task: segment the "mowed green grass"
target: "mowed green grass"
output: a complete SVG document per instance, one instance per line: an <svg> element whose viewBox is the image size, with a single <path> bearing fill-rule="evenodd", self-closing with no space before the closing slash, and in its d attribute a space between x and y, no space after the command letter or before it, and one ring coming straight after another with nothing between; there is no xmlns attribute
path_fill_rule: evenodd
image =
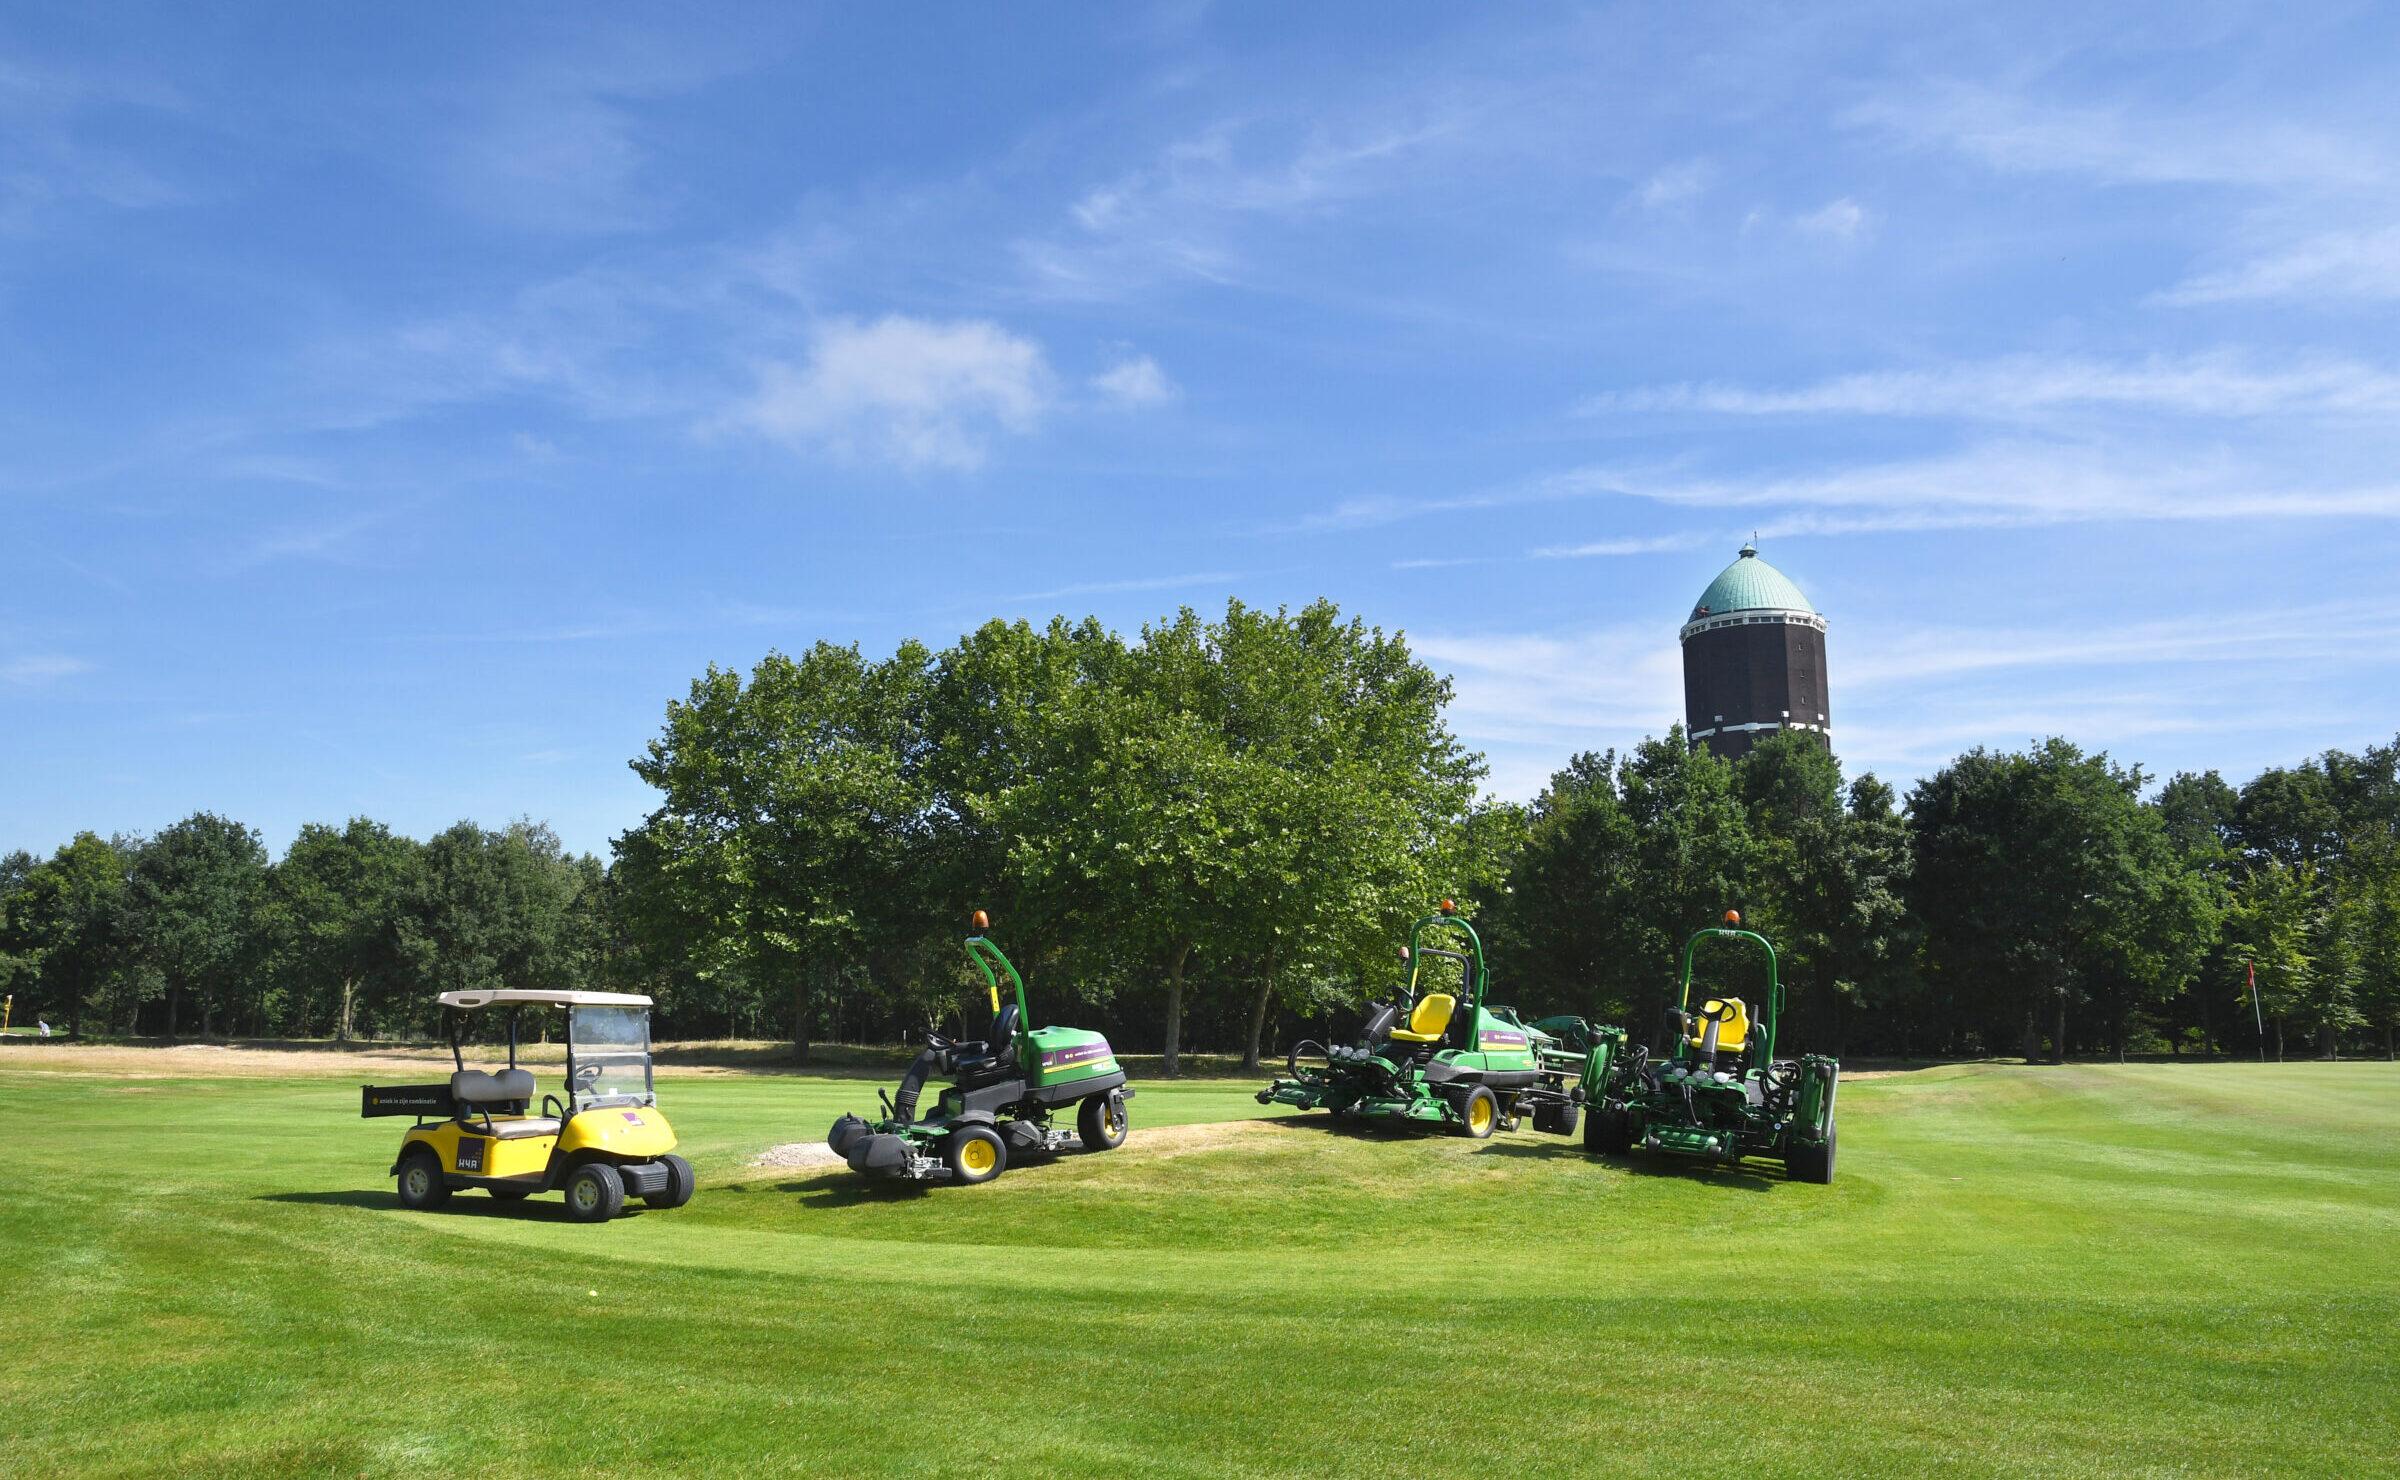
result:
<svg viewBox="0 0 2400 1480"><path fill-rule="evenodd" d="M872 1105L872 1080L664 1079L661 1095L702 1175L694 1204L591 1228L563 1222L555 1196L508 1210L466 1193L439 1214L398 1211L385 1174L402 1123L360 1121L348 1080L153 1080L0 1072L8 1179L0 1192L0 1473L200 1476L641 1474L867 1476L2355 1476L2400 1474L2400 1070L2353 1066L1956 1067L1844 1083L1840 1177L1831 1187L1589 1159L1561 1140L1525 1132L1488 1141L1333 1132L1312 1118L1203 1128L1260 1112L1240 1083L1141 1084L1127 1150L1016 1168L984 1189L873 1189L838 1171L750 1169L764 1146L818 1137L838 1110Z"/></svg>

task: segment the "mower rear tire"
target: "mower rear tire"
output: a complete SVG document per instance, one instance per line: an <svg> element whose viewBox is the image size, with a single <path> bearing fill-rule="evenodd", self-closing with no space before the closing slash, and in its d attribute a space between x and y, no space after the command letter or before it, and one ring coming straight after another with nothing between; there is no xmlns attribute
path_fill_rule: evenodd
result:
<svg viewBox="0 0 2400 1480"><path fill-rule="evenodd" d="M1554 1134L1571 1137L1576 1132L1582 1106L1571 1101L1555 1107L1552 1112Z"/></svg>
<svg viewBox="0 0 2400 1480"><path fill-rule="evenodd" d="M667 1186L662 1192L645 1195L643 1199L645 1206L656 1209L669 1209L682 1207L690 1201L696 1190L696 1175L689 1162L677 1155L667 1154L657 1159L667 1172Z"/></svg>
<svg viewBox="0 0 2400 1480"><path fill-rule="evenodd" d="M616 1217L623 1209L625 1194L624 1182L613 1165L593 1161L578 1167L570 1173L564 1184L566 1209L571 1220L584 1223L602 1223Z"/></svg>
<svg viewBox="0 0 2400 1480"><path fill-rule="evenodd" d="M1786 1173L1791 1180L1821 1185L1830 1184L1834 1174L1837 1146L1837 1128L1829 1125L1824 1143L1816 1146L1794 1146L1784 1159Z"/></svg>
<svg viewBox="0 0 2400 1480"><path fill-rule="evenodd" d="M1006 1167L1006 1148L1000 1137L987 1126L970 1125L952 1132L946 1139L944 1157L954 1182L964 1185L975 1185L995 1179Z"/></svg>
<svg viewBox="0 0 2400 1480"><path fill-rule="evenodd" d="M1488 1139L1501 1119L1497 1099L1489 1088L1479 1085L1472 1088L1460 1108L1460 1127L1462 1134L1471 1139Z"/></svg>
<svg viewBox="0 0 2400 1480"><path fill-rule="evenodd" d="M1091 1096L1082 1102L1078 1114L1078 1132L1084 1151L1104 1151L1116 1149L1124 1143L1129 1133L1129 1119L1121 1098L1112 1093Z"/></svg>
<svg viewBox="0 0 2400 1480"><path fill-rule="evenodd" d="M419 1149L403 1157L398 1174L398 1197L402 1206L411 1210L428 1211L441 1208L448 1200L452 1192L445 1183L439 1156L429 1149Z"/></svg>

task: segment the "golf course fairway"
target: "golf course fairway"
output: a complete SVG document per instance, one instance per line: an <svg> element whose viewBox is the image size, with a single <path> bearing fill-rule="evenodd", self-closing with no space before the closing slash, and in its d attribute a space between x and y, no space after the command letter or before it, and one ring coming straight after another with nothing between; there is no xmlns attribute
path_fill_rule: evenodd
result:
<svg viewBox="0 0 2400 1480"><path fill-rule="evenodd" d="M1264 1116L1245 1081L1140 1082L1124 1151L1021 1165L981 1189L871 1187L839 1168L752 1166L768 1146L818 1139L839 1110L871 1108L877 1081L756 1074L660 1079L659 1096L701 1178L691 1206L578 1227L552 1195L510 1208L469 1192L432 1214L400 1211L387 1172L402 1123L358 1119L357 1077L153 1076L54 1068L22 1049L0 1060L0 1122L10 1130L0 1229L8 1286L0 1349L0 1475L350 1476L623 1475L1342 1477L2368 1476L2400 1474L2400 1072L2392 1064L1957 1066L1844 1080L1834 1184L1584 1155L1579 1143L1522 1131L1485 1141L1335 1128L1323 1116Z"/></svg>

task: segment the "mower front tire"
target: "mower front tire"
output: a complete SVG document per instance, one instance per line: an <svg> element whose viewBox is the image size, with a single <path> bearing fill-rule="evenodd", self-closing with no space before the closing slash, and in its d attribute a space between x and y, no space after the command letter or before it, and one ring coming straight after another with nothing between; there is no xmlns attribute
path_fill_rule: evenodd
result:
<svg viewBox="0 0 2400 1480"><path fill-rule="evenodd" d="M404 1209L428 1211L440 1208L448 1201L451 1192L444 1180L442 1167L438 1155L429 1149L418 1149L402 1159L398 1174L398 1198Z"/></svg>
<svg viewBox="0 0 2400 1480"><path fill-rule="evenodd" d="M566 1207L571 1220L586 1223L601 1223L612 1219L622 1211L625 1199L624 1181L611 1164L592 1162L579 1167L571 1172L564 1185Z"/></svg>
<svg viewBox="0 0 2400 1480"><path fill-rule="evenodd" d="M1083 1101L1078 1112L1078 1132L1084 1151L1103 1151L1116 1149L1124 1143L1129 1133L1129 1118L1121 1098L1110 1093L1091 1096Z"/></svg>
<svg viewBox="0 0 2400 1480"><path fill-rule="evenodd" d="M1489 1088L1479 1085L1471 1090L1460 1108L1460 1126L1462 1134L1471 1139L1488 1139L1501 1119L1497 1099Z"/></svg>
<svg viewBox="0 0 2400 1480"><path fill-rule="evenodd" d="M1823 1185L1833 1181L1837 1147L1837 1127L1828 1126L1825 1142L1815 1146L1801 1145L1792 1147L1784 1159L1787 1177L1795 1181Z"/></svg>
<svg viewBox="0 0 2400 1480"><path fill-rule="evenodd" d="M660 1193L645 1195L643 1199L645 1206L655 1209L669 1209L682 1207L690 1201L696 1190L696 1175L689 1162L677 1155L667 1154L657 1159L667 1172L667 1187Z"/></svg>
<svg viewBox="0 0 2400 1480"><path fill-rule="evenodd" d="M1006 1148L1000 1137L987 1126L971 1125L952 1132L946 1140L944 1159L954 1182L963 1185L975 1185L995 1179L1006 1167Z"/></svg>

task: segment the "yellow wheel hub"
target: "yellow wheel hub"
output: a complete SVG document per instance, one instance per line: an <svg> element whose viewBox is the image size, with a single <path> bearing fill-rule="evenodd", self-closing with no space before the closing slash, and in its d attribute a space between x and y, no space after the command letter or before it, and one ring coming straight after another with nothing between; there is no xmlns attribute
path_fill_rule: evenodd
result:
<svg viewBox="0 0 2400 1480"><path fill-rule="evenodd" d="M961 1148L959 1158L962 1168L970 1173L979 1174L990 1171L996 1162L995 1150L989 1141L978 1137L967 1140Z"/></svg>
<svg viewBox="0 0 2400 1480"><path fill-rule="evenodd" d="M1488 1101L1478 1100L1470 1107L1469 1118L1471 1127L1479 1133L1490 1128L1494 1118L1492 1107Z"/></svg>

